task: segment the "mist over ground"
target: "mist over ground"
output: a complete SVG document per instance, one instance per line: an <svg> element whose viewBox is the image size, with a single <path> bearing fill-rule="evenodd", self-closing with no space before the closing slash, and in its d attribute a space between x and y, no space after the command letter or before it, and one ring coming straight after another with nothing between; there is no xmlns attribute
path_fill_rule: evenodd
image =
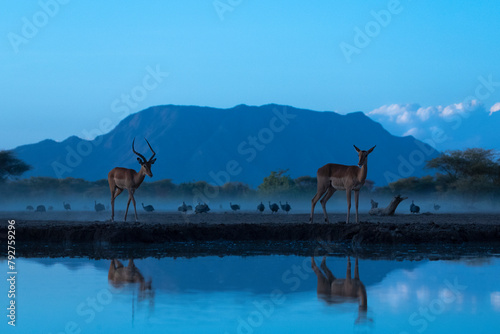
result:
<svg viewBox="0 0 500 334"><path fill-rule="evenodd" d="M177 210L184 202L194 208L186 213L194 215L194 209L198 203L207 203L210 209L208 214L219 213L231 213L235 212L230 206L230 203L239 205L240 209L236 212L258 213L257 206L262 202L265 208L262 214L267 215L286 215L280 205L287 203L292 207L288 214L298 214L311 213L311 200L314 194L297 196L284 194L268 195L256 195L240 197L215 196L211 198L207 196L174 196L162 197L142 196L139 189L135 194L138 215L145 212L143 206L153 205L154 212L176 212L183 214ZM58 219L65 219L59 214L66 211L68 219L87 220L108 220L111 214L110 196L106 194L90 198L79 195L53 195L21 198L17 197L4 198L0 206L0 211L9 212L25 212L22 217L35 219L50 218L52 212L57 214ZM438 196L434 194L428 195L419 194L415 195L407 195L403 193L400 195L409 197L399 204L395 214L411 214L410 207L412 202L421 208L419 214L462 213L496 213L500 212L496 199L489 196L472 200L458 196ZM371 207L371 199L378 203L378 208L385 208L394 197L389 195L366 192L360 192L359 213L368 213ZM327 212L333 214L345 214L347 209L346 195L344 191L337 191L330 199L326 206ZM115 208L116 216L119 217L126 207L129 194L125 191L115 199ZM278 213L271 213L269 203L277 203L280 207ZM320 201L315 208L315 215L323 215ZM105 208L102 212L96 212L95 203L103 204ZM351 201L351 215L355 214L354 194ZM131 201L128 215L133 219L134 209ZM38 205L44 205L47 212L36 212ZM71 210L65 210L64 204L71 205ZM28 205L33 207L33 211L27 210Z"/></svg>

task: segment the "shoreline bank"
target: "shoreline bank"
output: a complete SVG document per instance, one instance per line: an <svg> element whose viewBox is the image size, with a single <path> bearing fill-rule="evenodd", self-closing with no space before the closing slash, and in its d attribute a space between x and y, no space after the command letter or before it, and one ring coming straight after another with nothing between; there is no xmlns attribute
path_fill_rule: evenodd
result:
<svg viewBox="0 0 500 334"><path fill-rule="evenodd" d="M50 256L92 256L93 252L113 253L105 250L125 250L124 254L134 253L133 249L127 250L129 244L138 249L149 249L148 253L177 254L188 253L192 250L201 254L223 252L232 243L244 245L235 247L234 254L245 254L245 245L249 245L253 253L265 252L272 253L310 253L315 244L321 243L343 245L348 248L361 250L373 247L392 248L407 245L418 247L424 246L431 249L448 249L452 251L468 245L492 245L493 249L500 249L500 216L495 214L466 214L400 215L389 217L378 217L361 215L361 222L347 224L341 220L345 215L330 215L330 219L337 222L328 224L320 223L309 224L304 222L309 216L305 214L262 215L253 213L189 215L166 213L141 214L142 223L99 221L90 221L80 214L60 212L53 219L47 215L40 219L16 218L16 213L0 214L0 239L7 236L7 219L16 219L16 247L21 254L35 253ZM322 217L316 214L315 218L319 221ZM184 243L190 247L179 246ZM307 246L300 246L301 242ZM216 244L227 245L221 247ZM286 246L292 243L297 245Z"/></svg>

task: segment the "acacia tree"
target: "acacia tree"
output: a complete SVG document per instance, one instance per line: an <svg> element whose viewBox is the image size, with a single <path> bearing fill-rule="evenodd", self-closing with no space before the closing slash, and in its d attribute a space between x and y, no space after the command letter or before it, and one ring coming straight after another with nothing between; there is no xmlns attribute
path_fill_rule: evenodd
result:
<svg viewBox="0 0 500 334"><path fill-rule="evenodd" d="M303 176L296 178L294 181L298 191L299 192L303 194L309 194L314 193L317 189L317 179L316 177L308 176Z"/></svg>
<svg viewBox="0 0 500 334"><path fill-rule="evenodd" d="M497 152L491 149L473 148L463 150L456 150L448 151L435 158L428 161L426 167L432 169L437 169L442 175L440 176L446 184L448 188L469 193L476 195L481 192L487 192L493 190L500 185L500 162Z"/></svg>
<svg viewBox="0 0 500 334"><path fill-rule="evenodd" d="M21 160L16 158L13 151L0 151L0 182L4 182L9 176L20 176L25 172L31 169L32 167Z"/></svg>
<svg viewBox="0 0 500 334"><path fill-rule="evenodd" d="M455 180L459 178L480 175L489 175L493 177L498 176L499 161L497 153L493 149L472 148L464 150L455 150L447 151L439 156L428 161L426 167L436 169L444 173L449 176L451 180Z"/></svg>
<svg viewBox="0 0 500 334"><path fill-rule="evenodd" d="M263 183L258 186L258 190L265 193L284 192L288 192L295 189L295 183L290 176L284 174L289 170L271 171L271 174L263 179Z"/></svg>
<svg viewBox="0 0 500 334"><path fill-rule="evenodd" d="M389 184L389 188L394 192L398 193L407 192L412 192L416 193L421 192L432 192L436 190L436 182L432 176L425 176L420 178L414 177L403 178Z"/></svg>

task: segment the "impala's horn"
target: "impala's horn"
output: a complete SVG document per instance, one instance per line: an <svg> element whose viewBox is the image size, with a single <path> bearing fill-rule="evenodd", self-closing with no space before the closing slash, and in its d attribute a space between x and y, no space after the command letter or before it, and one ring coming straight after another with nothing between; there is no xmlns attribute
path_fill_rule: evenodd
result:
<svg viewBox="0 0 500 334"><path fill-rule="evenodd" d="M139 158L138 159L141 164L146 162L147 161L144 156L137 152L137 150L136 152L134 147L135 137L132 144L132 149L135 154L139 156Z"/></svg>
<svg viewBox="0 0 500 334"><path fill-rule="evenodd" d="M146 138L144 138L146 141L149 147L153 153L153 154L149 160L150 161L153 159L156 154L154 150L152 148L150 144Z"/></svg>

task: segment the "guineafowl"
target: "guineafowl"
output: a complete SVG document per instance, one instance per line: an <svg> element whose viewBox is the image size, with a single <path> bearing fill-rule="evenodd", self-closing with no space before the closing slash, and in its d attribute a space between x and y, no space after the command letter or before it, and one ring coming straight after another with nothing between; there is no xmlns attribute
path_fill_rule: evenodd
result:
<svg viewBox="0 0 500 334"><path fill-rule="evenodd" d="M265 209L265 207L263 203L262 202L257 206L257 210L261 212L262 213Z"/></svg>
<svg viewBox="0 0 500 334"><path fill-rule="evenodd" d="M96 212L104 211L105 209L105 208L104 204L100 203L97 203L95 200L95 205L94 207Z"/></svg>
<svg viewBox="0 0 500 334"><path fill-rule="evenodd" d="M269 207L272 212L273 213L277 212L279 209L279 208L278 204L274 203L271 204L269 201Z"/></svg>
<svg viewBox="0 0 500 334"><path fill-rule="evenodd" d="M142 205L143 209L147 212L152 212L154 211L154 207L151 205L144 206L144 203L142 203Z"/></svg>
<svg viewBox="0 0 500 334"><path fill-rule="evenodd" d="M285 204L282 204L280 200L280 205L283 212L284 211L288 213L291 209L291 207L288 203L287 201Z"/></svg>
<svg viewBox="0 0 500 334"><path fill-rule="evenodd" d="M414 204L414 201L412 201L412 204L410 206L410 212L413 213L419 213L420 209L420 207Z"/></svg>

